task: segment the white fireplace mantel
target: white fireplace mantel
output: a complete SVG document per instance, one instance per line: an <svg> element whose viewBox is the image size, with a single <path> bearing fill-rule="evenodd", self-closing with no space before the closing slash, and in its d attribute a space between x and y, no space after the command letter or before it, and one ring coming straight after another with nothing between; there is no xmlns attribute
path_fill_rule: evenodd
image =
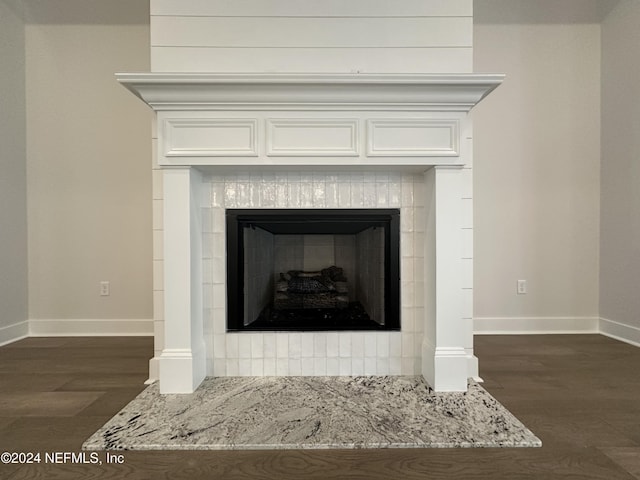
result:
<svg viewBox="0 0 640 480"><path fill-rule="evenodd" d="M467 112L502 82L505 75L496 74L252 74L160 73L116 73L117 80L157 111L170 110L266 110L286 109L291 110L344 110L361 109L441 111L454 111Z"/></svg>
<svg viewBox="0 0 640 480"><path fill-rule="evenodd" d="M471 134L466 114L502 81L503 75L473 74L445 75L359 75L190 74L117 74L117 80L157 111L158 143L157 161L160 166L209 165L300 165L369 166L462 165L471 152L465 151Z"/></svg>
<svg viewBox="0 0 640 480"><path fill-rule="evenodd" d="M472 132L468 111L502 82L504 75L482 74L418 75L321 74L213 74L119 73L116 79L157 112L157 163L163 170L164 319L163 352L157 360L161 393L192 393L206 375L211 375L221 357L207 358L203 328L203 283L201 210L199 202L203 168L220 169L275 168L297 170L309 167L327 171L359 170L382 167L395 172L404 167L423 173L421 186L427 194L426 204L414 209L425 229L419 245L410 245L420 263L421 278L411 278L411 287L423 289L424 315L419 320L420 346L415 357L419 371L436 391L465 391L468 377L478 376L477 358L473 355L472 302L472 222L470 169ZM220 335L243 335L229 332Z"/></svg>

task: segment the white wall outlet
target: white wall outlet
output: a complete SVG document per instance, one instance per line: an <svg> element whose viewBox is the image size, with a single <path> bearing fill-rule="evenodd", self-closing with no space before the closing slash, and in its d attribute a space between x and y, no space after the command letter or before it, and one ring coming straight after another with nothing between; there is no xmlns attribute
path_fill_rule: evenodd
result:
<svg viewBox="0 0 640 480"><path fill-rule="evenodd" d="M527 293L527 281L525 280L517 280L517 294L521 295Z"/></svg>
<svg viewBox="0 0 640 480"><path fill-rule="evenodd" d="M101 281L99 285L100 285L100 296L109 296L110 294L110 282L108 281Z"/></svg>

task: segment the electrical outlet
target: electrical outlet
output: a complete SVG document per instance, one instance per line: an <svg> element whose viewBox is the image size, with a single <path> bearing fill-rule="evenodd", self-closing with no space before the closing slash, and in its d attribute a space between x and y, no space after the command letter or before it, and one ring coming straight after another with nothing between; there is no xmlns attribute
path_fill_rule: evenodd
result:
<svg viewBox="0 0 640 480"><path fill-rule="evenodd" d="M108 281L101 281L100 284L100 296L109 296L110 294L110 282Z"/></svg>
<svg viewBox="0 0 640 480"><path fill-rule="evenodd" d="M527 281L525 280L517 280L517 294L521 295L527 293Z"/></svg>

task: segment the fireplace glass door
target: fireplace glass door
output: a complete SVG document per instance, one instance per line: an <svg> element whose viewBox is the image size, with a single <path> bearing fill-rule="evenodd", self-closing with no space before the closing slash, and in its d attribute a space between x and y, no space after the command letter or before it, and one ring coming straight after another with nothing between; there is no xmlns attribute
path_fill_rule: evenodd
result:
<svg viewBox="0 0 640 480"><path fill-rule="evenodd" d="M232 331L395 330L400 329L399 302L399 209L313 209L309 210L287 209L227 209L226 214L227 240L227 330Z"/></svg>

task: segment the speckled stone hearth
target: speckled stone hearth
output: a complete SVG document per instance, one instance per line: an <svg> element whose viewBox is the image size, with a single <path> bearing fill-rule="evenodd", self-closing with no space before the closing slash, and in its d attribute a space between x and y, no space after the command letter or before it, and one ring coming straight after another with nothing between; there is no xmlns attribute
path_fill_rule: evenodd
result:
<svg viewBox="0 0 640 480"><path fill-rule="evenodd" d="M85 450L117 449L124 450L271 449L390 448L485 447L540 447L542 442L477 383L471 383L467 393L434 393L420 376L387 377L225 377L207 378L195 393L187 395L159 395L157 384L150 386L83 444Z"/></svg>

